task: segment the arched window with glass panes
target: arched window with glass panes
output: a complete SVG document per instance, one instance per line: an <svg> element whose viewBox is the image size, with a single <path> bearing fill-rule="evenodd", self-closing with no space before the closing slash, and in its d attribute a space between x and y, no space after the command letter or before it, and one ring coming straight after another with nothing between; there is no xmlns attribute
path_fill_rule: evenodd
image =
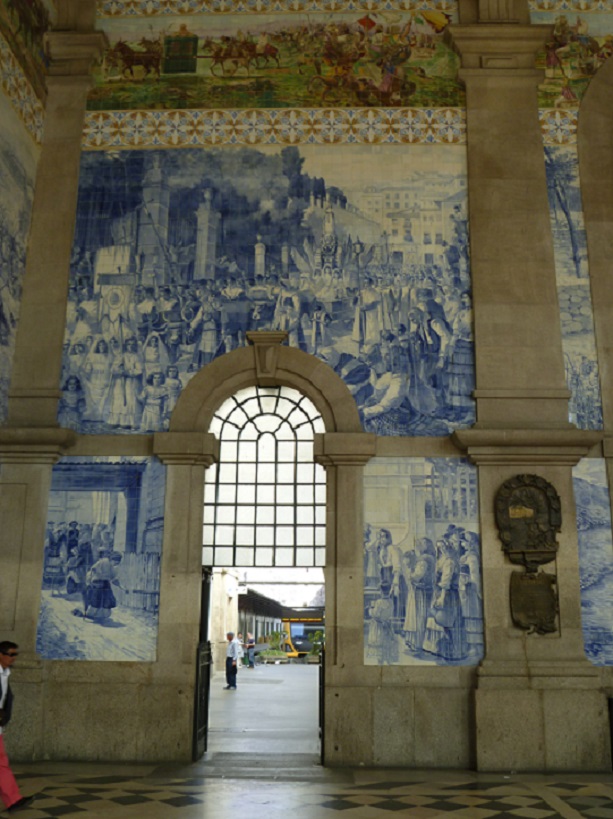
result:
<svg viewBox="0 0 613 819"><path fill-rule="evenodd" d="M254 386L240 391L224 402L215 414L209 429L220 439L220 461L207 470L205 484L203 542L203 565L217 567L319 567L325 565L325 534L326 500L325 469L314 461L314 434L325 432L323 420L311 400L293 388Z"/></svg>

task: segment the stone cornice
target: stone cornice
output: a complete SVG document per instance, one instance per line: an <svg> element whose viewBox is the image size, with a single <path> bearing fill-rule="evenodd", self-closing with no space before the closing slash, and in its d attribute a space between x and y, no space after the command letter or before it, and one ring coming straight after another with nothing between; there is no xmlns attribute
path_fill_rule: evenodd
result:
<svg viewBox="0 0 613 819"><path fill-rule="evenodd" d="M219 460L219 441L213 434L197 432L164 432L153 434L153 452L165 465L195 465L208 467L215 463Z"/></svg>
<svg viewBox="0 0 613 819"><path fill-rule="evenodd" d="M584 431L573 428L565 429L529 429L474 428L466 430L460 430L453 433L452 439L458 448L465 452L473 463L480 465L520 464L525 465L564 465L573 466L595 446L602 441L603 433L598 431Z"/></svg>
<svg viewBox="0 0 613 819"><path fill-rule="evenodd" d="M314 442L314 460L318 463L325 466L363 466L376 455L376 435L371 433L324 433L315 435Z"/></svg>
<svg viewBox="0 0 613 819"><path fill-rule="evenodd" d="M28 463L47 464L54 464L75 443L77 436L74 431L57 427L53 428L39 427L0 427L0 461L4 463L23 464Z"/></svg>

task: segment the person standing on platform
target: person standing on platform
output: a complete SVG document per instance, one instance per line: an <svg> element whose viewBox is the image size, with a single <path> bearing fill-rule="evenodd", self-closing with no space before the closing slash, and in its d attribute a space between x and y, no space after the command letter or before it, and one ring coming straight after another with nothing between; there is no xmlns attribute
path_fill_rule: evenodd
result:
<svg viewBox="0 0 613 819"><path fill-rule="evenodd" d="M11 716L13 698L9 683L9 678L12 666L18 654L18 645L9 641L1 641L0 646L0 778L0 796L9 813L29 807L34 802L34 796L22 797L15 779L9 765L9 761L5 750L3 738L3 731L10 720Z"/></svg>
<svg viewBox="0 0 613 819"><path fill-rule="evenodd" d="M226 636L228 642L226 650L226 683L225 690L236 690L237 686L237 673L239 653L239 644L233 632L228 632Z"/></svg>

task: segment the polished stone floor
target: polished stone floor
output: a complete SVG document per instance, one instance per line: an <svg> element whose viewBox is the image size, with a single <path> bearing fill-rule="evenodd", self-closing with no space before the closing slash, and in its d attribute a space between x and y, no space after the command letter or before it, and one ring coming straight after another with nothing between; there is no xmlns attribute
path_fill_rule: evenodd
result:
<svg viewBox="0 0 613 819"><path fill-rule="evenodd" d="M395 817L474 819L509 817L544 819L549 817L613 819L613 775L483 774L460 771L378 770L365 769L331 770L320 767L318 760L317 701L317 668L273 666L240 671L237 691L224 691L220 675L213 680L209 748L203 760L185 766L117 764L61 763L16 764L14 768L24 795L39 794L33 807L14 815L29 819L60 817L124 819L234 819L245 816L255 819L388 819Z"/></svg>

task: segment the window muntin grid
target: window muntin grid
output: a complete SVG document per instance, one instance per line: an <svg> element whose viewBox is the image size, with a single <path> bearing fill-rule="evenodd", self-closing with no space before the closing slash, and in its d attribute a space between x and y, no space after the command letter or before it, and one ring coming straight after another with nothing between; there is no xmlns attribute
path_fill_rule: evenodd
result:
<svg viewBox="0 0 613 819"><path fill-rule="evenodd" d="M323 420L310 400L296 390L285 387L251 387L240 391L224 402L213 418L210 429L220 439L220 460L206 471L202 564L217 567L241 566L272 567L320 567L325 565L325 536L326 502L325 469L313 461L313 438L315 433L325 432Z"/></svg>

